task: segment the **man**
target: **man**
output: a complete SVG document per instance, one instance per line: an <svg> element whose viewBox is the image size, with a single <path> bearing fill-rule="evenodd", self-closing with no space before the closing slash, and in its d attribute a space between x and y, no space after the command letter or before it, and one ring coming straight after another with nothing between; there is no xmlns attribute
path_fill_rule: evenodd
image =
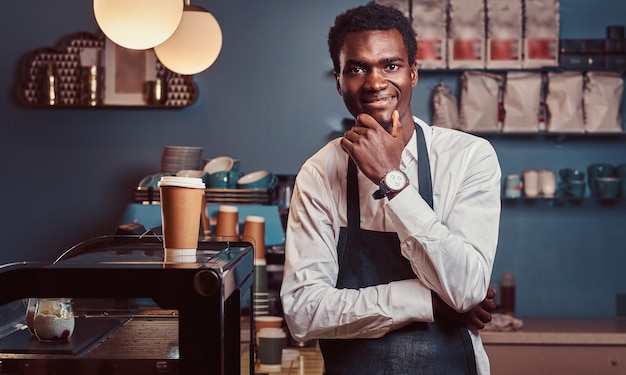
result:
<svg viewBox="0 0 626 375"><path fill-rule="evenodd" d="M412 90L418 82L415 34L409 21L396 9L370 3L339 15L329 33L329 49L334 65L337 89L356 123L343 137L330 142L303 165L297 177L291 204L286 237L286 256L281 296L286 321L293 337L299 340L319 339L327 374L489 374L489 362L477 332L492 318L494 292L488 288L496 250L500 210L500 167L494 150L486 140L454 130L431 127L412 115L410 105Z"/></svg>

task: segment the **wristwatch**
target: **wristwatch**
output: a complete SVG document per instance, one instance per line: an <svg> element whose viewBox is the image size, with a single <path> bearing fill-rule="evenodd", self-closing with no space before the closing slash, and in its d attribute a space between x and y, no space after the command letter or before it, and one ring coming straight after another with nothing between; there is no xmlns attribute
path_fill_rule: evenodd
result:
<svg viewBox="0 0 626 375"><path fill-rule="evenodd" d="M389 170L385 175L379 183L379 190L378 190L372 194L374 199L380 199L385 197L392 193L397 193L403 190L407 186L410 184L408 178L404 172L399 170Z"/></svg>

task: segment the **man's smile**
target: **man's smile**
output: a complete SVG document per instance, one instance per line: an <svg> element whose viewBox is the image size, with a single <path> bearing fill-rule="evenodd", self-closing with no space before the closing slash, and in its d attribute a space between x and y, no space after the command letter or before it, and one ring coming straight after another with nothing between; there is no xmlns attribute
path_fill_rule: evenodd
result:
<svg viewBox="0 0 626 375"><path fill-rule="evenodd" d="M368 98L361 101L362 105L366 108L372 108L376 109L388 107L391 103L395 105L396 100L396 96L383 96L385 97Z"/></svg>

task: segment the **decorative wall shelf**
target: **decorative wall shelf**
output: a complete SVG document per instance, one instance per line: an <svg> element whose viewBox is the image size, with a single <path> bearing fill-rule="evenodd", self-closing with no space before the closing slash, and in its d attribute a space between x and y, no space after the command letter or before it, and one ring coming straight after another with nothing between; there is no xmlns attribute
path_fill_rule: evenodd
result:
<svg viewBox="0 0 626 375"><path fill-rule="evenodd" d="M20 104L29 107L62 108L95 108L99 107L116 108L140 108L144 107L155 108L167 108L171 109L189 106L196 101L198 90L192 76L179 75L168 70L157 60L155 68L157 77L162 78L165 83L163 99L160 104L143 104L131 103L127 105L121 104L98 104L94 106L84 103L81 97L83 82L81 74L80 52L87 47L104 51L106 39L103 33L98 35L86 32L78 32L66 36L54 47L45 47L37 49L25 55L22 61L21 75L17 84L17 98ZM50 106L47 101L45 81L48 65L53 65L57 71L58 91L56 104ZM104 85L104 80L100 79L100 84ZM106 76L106 70L102 73Z"/></svg>

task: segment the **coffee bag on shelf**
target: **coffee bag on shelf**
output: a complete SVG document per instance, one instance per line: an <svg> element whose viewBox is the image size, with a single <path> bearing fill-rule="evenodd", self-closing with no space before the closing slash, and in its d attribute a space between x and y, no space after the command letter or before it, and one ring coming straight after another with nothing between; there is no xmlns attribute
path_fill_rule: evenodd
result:
<svg viewBox="0 0 626 375"><path fill-rule="evenodd" d="M522 4L521 0L487 0L486 4L487 6L487 43L486 48L487 52L486 63L486 67L491 69L498 68L514 69L521 68L522 56Z"/></svg>
<svg viewBox="0 0 626 375"><path fill-rule="evenodd" d="M448 62L448 68L485 68L485 12L483 0L450 0L449 7Z"/></svg>
<svg viewBox="0 0 626 375"><path fill-rule="evenodd" d="M447 67L447 50L446 46L447 32L447 2L438 0L412 0L412 24L417 36L417 57L418 67L422 69L434 69Z"/></svg>
<svg viewBox="0 0 626 375"><path fill-rule="evenodd" d="M586 132L601 132L612 133L623 132L621 112L620 107L622 102L624 82L620 73L614 72L587 72L586 79L584 85L583 98L584 120L584 128Z"/></svg>
<svg viewBox="0 0 626 375"><path fill-rule="evenodd" d="M458 114L458 106L456 96L451 92L451 88L441 83L435 88L433 95L433 114L432 125L435 126L454 129L458 129L459 125Z"/></svg>
<svg viewBox="0 0 626 375"><path fill-rule="evenodd" d="M539 115L541 96L542 80L541 73L529 72L508 72L506 76L506 80L503 98L504 111L503 132L539 132Z"/></svg>
<svg viewBox="0 0 626 375"><path fill-rule="evenodd" d="M550 72L548 75L548 85L546 97L546 103L548 111L547 132L580 133L584 132L582 96L583 96L583 77L581 72Z"/></svg>
<svg viewBox="0 0 626 375"><path fill-rule="evenodd" d="M499 117L499 103L498 105L502 79L502 75L483 72L467 71L462 74L461 79L461 91L459 117L459 128L464 131L471 132L500 132Z"/></svg>
<svg viewBox="0 0 626 375"><path fill-rule="evenodd" d="M558 66L559 62L559 31L560 27L559 4L559 0L525 0L524 16L524 52L522 66L525 68L534 68Z"/></svg>

